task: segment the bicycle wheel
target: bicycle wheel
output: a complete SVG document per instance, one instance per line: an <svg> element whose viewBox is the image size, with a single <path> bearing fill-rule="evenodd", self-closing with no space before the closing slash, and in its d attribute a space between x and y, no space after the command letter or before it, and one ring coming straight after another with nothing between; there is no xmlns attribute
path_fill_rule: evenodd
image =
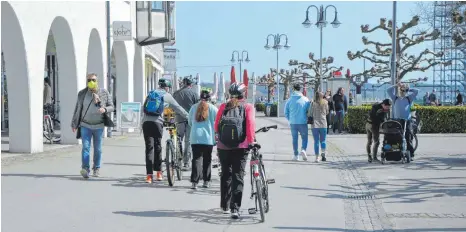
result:
<svg viewBox="0 0 466 232"><path fill-rule="evenodd" d="M418 139L417 134L414 134L412 140L413 146L413 150L416 151L418 147Z"/></svg>
<svg viewBox="0 0 466 232"><path fill-rule="evenodd" d="M266 213L268 213L270 208L268 193L268 185L266 176L265 172L265 168L261 161L261 165L259 165L260 170L259 170L261 174L262 183L264 183L264 185L262 191L263 191L262 195L264 200L265 212Z"/></svg>
<svg viewBox="0 0 466 232"><path fill-rule="evenodd" d="M261 179L257 179L255 180L256 184L256 202L258 203L261 217L261 222L265 222L265 208L263 194L263 190L262 181Z"/></svg>
<svg viewBox="0 0 466 232"><path fill-rule="evenodd" d="M45 118L43 122L43 126L44 132L43 130L43 135L51 144L52 142L53 137L52 124L50 118Z"/></svg>
<svg viewBox="0 0 466 232"><path fill-rule="evenodd" d="M166 156L165 160L167 177L169 185L169 186L173 186L175 182L174 173L174 162L173 158L175 154L175 151L174 146L172 140L167 140L166 145Z"/></svg>
<svg viewBox="0 0 466 232"><path fill-rule="evenodd" d="M173 160L176 162L174 166L175 166L176 173L178 181L181 181L182 179L182 169L181 171L182 166L181 151L179 150L177 150L176 154L172 154L174 155Z"/></svg>

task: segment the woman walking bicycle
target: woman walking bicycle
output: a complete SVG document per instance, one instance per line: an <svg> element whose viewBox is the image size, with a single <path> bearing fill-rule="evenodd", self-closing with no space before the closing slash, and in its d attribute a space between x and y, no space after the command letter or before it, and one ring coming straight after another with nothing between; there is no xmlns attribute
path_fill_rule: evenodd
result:
<svg viewBox="0 0 466 232"><path fill-rule="evenodd" d="M231 211L231 218L236 219L240 218L239 211L241 206L244 182L244 175L249 145L254 143L255 129L255 113L253 105L247 103L243 100L245 92L247 88L243 83L232 83L229 89L230 98L228 102L221 105L217 114L214 127L218 135L218 141L217 145L222 172L221 179L221 207L224 213L228 213L228 207Z"/></svg>
<svg viewBox="0 0 466 232"><path fill-rule="evenodd" d="M206 188L210 187L211 175L212 149L215 144L214 123L218 110L214 105L209 102L211 97L209 90L202 90L200 95L201 101L192 106L189 112L188 123L191 128L190 133L190 138L192 150L193 152L191 177L192 189L197 189L201 175L204 181L203 187Z"/></svg>

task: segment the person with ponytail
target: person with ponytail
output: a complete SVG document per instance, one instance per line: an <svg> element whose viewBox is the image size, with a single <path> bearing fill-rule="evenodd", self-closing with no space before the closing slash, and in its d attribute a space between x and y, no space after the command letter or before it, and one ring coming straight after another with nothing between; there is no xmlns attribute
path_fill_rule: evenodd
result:
<svg viewBox="0 0 466 232"><path fill-rule="evenodd" d="M191 147L193 152L191 177L192 189L197 189L197 186L201 177L203 177L203 187L206 188L210 187L212 154L213 147L216 143L215 139L214 124L218 110L214 105L210 103L211 94L210 90L205 89L201 91L200 97L200 101L192 106L189 111L188 122L191 129L190 134Z"/></svg>
<svg viewBox="0 0 466 232"><path fill-rule="evenodd" d="M315 157L315 162L319 162L319 146L321 149L321 155L322 161L326 161L326 147L327 125L327 115L329 114L329 110L328 101L324 97L323 92L316 92L315 102L312 105L312 114L314 121L312 125L312 132L314 140L314 150L316 158Z"/></svg>

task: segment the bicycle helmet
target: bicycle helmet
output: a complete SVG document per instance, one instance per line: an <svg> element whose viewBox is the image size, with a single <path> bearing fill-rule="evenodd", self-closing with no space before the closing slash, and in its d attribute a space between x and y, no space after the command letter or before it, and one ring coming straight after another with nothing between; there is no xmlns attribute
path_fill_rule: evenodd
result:
<svg viewBox="0 0 466 232"><path fill-rule="evenodd" d="M209 101L211 97L211 94L212 92L210 88L202 88L201 90L200 97L201 99Z"/></svg>
<svg viewBox="0 0 466 232"><path fill-rule="evenodd" d="M189 77L184 77L182 81L185 86L188 86L192 84L193 82L191 78Z"/></svg>
<svg viewBox="0 0 466 232"><path fill-rule="evenodd" d="M170 81L166 79L160 79L158 83L159 87L164 88L168 87L171 88L172 86Z"/></svg>
<svg viewBox="0 0 466 232"><path fill-rule="evenodd" d="M244 96L245 91L246 93L247 87L243 83L239 83L235 82L233 83L232 83L229 89L229 93L231 98L235 98L242 99Z"/></svg>

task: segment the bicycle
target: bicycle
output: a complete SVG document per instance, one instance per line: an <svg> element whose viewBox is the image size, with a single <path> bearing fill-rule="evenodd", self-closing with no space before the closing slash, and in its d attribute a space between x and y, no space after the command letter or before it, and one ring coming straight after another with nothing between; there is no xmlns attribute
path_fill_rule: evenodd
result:
<svg viewBox="0 0 466 232"><path fill-rule="evenodd" d="M412 115L411 120L412 127L411 134L411 139L414 151L416 151L418 147L418 139L417 134L420 133L422 126L422 120L421 122L420 118L419 114L418 116L416 111L414 111L410 114Z"/></svg>
<svg viewBox="0 0 466 232"><path fill-rule="evenodd" d="M60 121L51 116L55 114L49 114L51 108L53 112L53 108L51 105L47 105L45 106L44 107L43 128L43 135L50 143L51 144L55 143L59 143L61 140L60 136L55 133L55 129L56 124L60 125Z"/></svg>
<svg viewBox="0 0 466 232"><path fill-rule="evenodd" d="M257 143L249 146L249 148L251 151L250 168L251 182L251 186L252 190L250 199L253 199L255 196L255 208L249 208L248 210L249 214L256 214L259 206L259 209L261 217L261 222L265 222L265 213L269 213L270 207L268 189L268 184L276 183L274 179L267 179L264 164L262 160L262 154L260 153L261 145ZM277 129L277 125L270 126L261 128L255 132L256 134L260 132L266 132L271 129Z"/></svg>
<svg viewBox="0 0 466 232"><path fill-rule="evenodd" d="M176 171L177 180L180 181L182 180L182 155L180 150L181 142L177 134L176 128L177 124L186 123L186 121L179 122L175 122L174 112L166 109L164 112L164 121L163 125L169 133L169 137L166 141L166 146L165 148L166 152L166 156L164 161L166 166L166 170L169 186L173 186L175 182L175 173ZM177 144L177 146L174 145Z"/></svg>

